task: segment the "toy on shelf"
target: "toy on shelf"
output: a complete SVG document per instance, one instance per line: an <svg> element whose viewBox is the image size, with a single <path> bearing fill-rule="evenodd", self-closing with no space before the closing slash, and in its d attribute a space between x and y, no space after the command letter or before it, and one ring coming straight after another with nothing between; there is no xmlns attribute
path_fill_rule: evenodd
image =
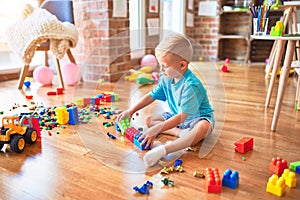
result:
<svg viewBox="0 0 300 200"><path fill-rule="evenodd" d="M229 69L230 62L230 58L226 58L225 61L225 62L220 68L221 71L223 72L227 72Z"/></svg>
<svg viewBox="0 0 300 200"><path fill-rule="evenodd" d="M222 186L224 186L234 189L238 187L239 183L239 175L237 171L233 171L230 169L228 169L224 172L222 182Z"/></svg>
<svg viewBox="0 0 300 200"><path fill-rule="evenodd" d="M269 167L272 172L278 175L281 175L283 173L284 169L287 169L288 168L288 164L286 160L285 160L280 157L276 157L278 158L273 158L271 164L270 162L270 167Z"/></svg>
<svg viewBox="0 0 300 200"><path fill-rule="evenodd" d="M297 162L291 162L289 166L289 167L291 170L296 172L300 174L300 161L295 161Z"/></svg>
<svg viewBox="0 0 300 200"><path fill-rule="evenodd" d="M235 147L235 151L241 153L245 153L252 149L253 149L253 147L254 139L250 137L245 137L241 138L234 143Z"/></svg>
<svg viewBox="0 0 300 200"><path fill-rule="evenodd" d="M206 172L205 176L206 182L206 191L210 193L220 193L222 188L221 180L218 169L216 168L206 168Z"/></svg>
<svg viewBox="0 0 300 200"><path fill-rule="evenodd" d="M282 21L277 21L275 26L273 26L271 27L270 36L283 36L284 34L284 23L283 25Z"/></svg>
<svg viewBox="0 0 300 200"><path fill-rule="evenodd" d="M295 172L293 172L287 169L285 169L282 175L282 176L285 180L285 184L289 187L291 188L296 187L296 176Z"/></svg>
<svg viewBox="0 0 300 200"><path fill-rule="evenodd" d="M277 178L279 177L275 174L273 174L269 179L267 184L266 191L273 194L278 196L282 196L285 192L286 187L284 178L283 177Z"/></svg>
<svg viewBox="0 0 300 200"><path fill-rule="evenodd" d="M0 138L0 149L2 149L5 143L6 144L10 144L10 149L15 152L17 153L21 153L24 149L26 145L26 143L29 144L34 144L36 141L38 137L37 131L32 127L32 122L30 122L27 126L22 123L21 122L25 121L22 119L20 120L18 116L7 116L2 118L2 124Z"/></svg>

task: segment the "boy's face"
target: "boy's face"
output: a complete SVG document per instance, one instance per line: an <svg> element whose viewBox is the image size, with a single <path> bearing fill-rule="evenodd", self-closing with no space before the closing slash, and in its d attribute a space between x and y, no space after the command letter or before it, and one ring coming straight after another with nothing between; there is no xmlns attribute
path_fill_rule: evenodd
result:
<svg viewBox="0 0 300 200"><path fill-rule="evenodd" d="M171 53L167 53L165 56L158 58L158 61L161 67L161 70L164 75L169 78L171 78L180 79L182 75L183 75L187 68L187 62L180 57Z"/></svg>

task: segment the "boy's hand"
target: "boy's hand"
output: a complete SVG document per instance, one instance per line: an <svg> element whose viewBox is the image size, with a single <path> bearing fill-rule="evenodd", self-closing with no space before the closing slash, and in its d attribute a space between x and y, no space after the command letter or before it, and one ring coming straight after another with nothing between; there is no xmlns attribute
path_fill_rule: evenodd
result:
<svg viewBox="0 0 300 200"><path fill-rule="evenodd" d="M158 132L155 127L156 126L152 127L147 130L139 137L138 141L142 141L140 140L145 139L141 142L141 146L145 144L146 144L145 148L152 147L154 141L159 132Z"/></svg>
<svg viewBox="0 0 300 200"><path fill-rule="evenodd" d="M116 120L118 121L118 122L122 120L124 118L128 118L130 120L132 116L131 112L128 110L126 110L122 112L117 116Z"/></svg>

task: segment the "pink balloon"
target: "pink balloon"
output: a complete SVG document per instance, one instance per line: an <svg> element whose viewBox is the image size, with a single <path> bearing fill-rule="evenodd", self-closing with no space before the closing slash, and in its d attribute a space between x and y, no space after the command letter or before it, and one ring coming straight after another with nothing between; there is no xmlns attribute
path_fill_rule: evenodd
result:
<svg viewBox="0 0 300 200"><path fill-rule="evenodd" d="M156 57L154 55L150 54L146 54L141 60L140 65L143 66L151 66L152 70L153 72L157 66L158 63Z"/></svg>
<svg viewBox="0 0 300 200"><path fill-rule="evenodd" d="M74 85L78 83L80 81L81 77L80 70L79 66L73 63L68 63L62 66L61 65L61 70L64 83L68 85Z"/></svg>
<svg viewBox="0 0 300 200"><path fill-rule="evenodd" d="M51 85L52 83L53 77L53 73L49 67L45 66L38 66L38 67L34 69L33 74L33 76L34 80L42 84L43 85Z"/></svg>

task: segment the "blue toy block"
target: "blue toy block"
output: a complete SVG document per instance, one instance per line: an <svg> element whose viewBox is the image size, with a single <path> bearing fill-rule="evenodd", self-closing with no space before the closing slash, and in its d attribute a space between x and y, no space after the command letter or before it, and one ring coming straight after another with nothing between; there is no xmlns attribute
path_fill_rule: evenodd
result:
<svg viewBox="0 0 300 200"><path fill-rule="evenodd" d="M291 170L296 172L299 173L300 169L300 161L295 161L297 162L291 162L289 166L289 167ZM298 170L297 172L297 168L298 166Z"/></svg>
<svg viewBox="0 0 300 200"><path fill-rule="evenodd" d="M135 134L134 137L134 142L133 142L139 149L144 150L150 150L151 148L149 145L148 148L145 148L146 144L145 143L142 147L141 144L144 139L143 139L140 141L138 141L139 137L143 134L141 133L139 134Z"/></svg>
<svg viewBox="0 0 300 200"><path fill-rule="evenodd" d="M68 123L72 125L79 124L78 111L77 106L71 106L73 107L69 107L67 110L69 113L69 119Z"/></svg>
<svg viewBox="0 0 300 200"><path fill-rule="evenodd" d="M233 173L231 169L227 169L224 173L223 176L224 174L222 181L222 186L228 187L234 189L239 185L239 176L237 171L233 171Z"/></svg>
<svg viewBox="0 0 300 200"><path fill-rule="evenodd" d="M140 188L137 186L133 187L133 191L134 190L138 192L143 194L147 194L148 196L149 192L149 189L153 187L153 183L149 181L147 181L147 182L143 184Z"/></svg>
<svg viewBox="0 0 300 200"><path fill-rule="evenodd" d="M174 164L174 168L176 168L176 167L181 165L182 164L182 160L178 159L177 159Z"/></svg>
<svg viewBox="0 0 300 200"><path fill-rule="evenodd" d="M296 169L296 171L299 175L300 173L300 166L297 166Z"/></svg>
<svg viewBox="0 0 300 200"><path fill-rule="evenodd" d="M95 105L96 105L96 98L92 97L94 98L90 98L90 104Z"/></svg>

